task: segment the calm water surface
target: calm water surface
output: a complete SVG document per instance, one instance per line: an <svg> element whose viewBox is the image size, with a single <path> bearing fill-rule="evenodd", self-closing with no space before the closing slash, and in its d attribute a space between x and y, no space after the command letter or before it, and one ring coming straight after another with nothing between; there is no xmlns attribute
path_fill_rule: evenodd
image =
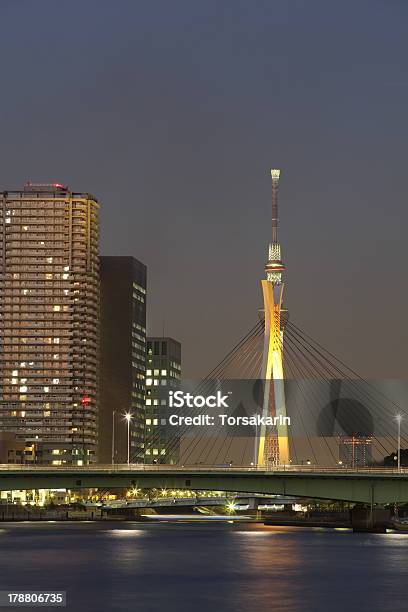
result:
<svg viewBox="0 0 408 612"><path fill-rule="evenodd" d="M0 528L0 589L67 590L67 609L74 612L134 610L144 612L222 611L277 612L309 611L316 612L408 611L408 534L353 534L349 531L267 527L253 524L156 524L124 523L1 523Z"/></svg>

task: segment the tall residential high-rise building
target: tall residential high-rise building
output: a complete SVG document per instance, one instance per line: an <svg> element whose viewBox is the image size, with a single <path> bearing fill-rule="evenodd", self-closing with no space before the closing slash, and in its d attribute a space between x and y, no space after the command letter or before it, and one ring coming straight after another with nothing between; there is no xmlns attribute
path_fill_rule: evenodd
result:
<svg viewBox="0 0 408 612"><path fill-rule="evenodd" d="M56 465L84 465L96 460L97 440L99 331L99 239L98 202L90 193L77 193L60 184L37 184L27 183L23 189L0 192L0 418L0 432L16 432L18 439L35 445L37 462Z"/></svg>
<svg viewBox="0 0 408 612"><path fill-rule="evenodd" d="M130 426L130 462L143 462L144 454L145 371L146 365L146 266L135 258L127 256L101 256L100 261L101 287L101 355L100 376L101 386L99 420L99 463L126 463L128 445L126 414L131 415Z"/></svg>
<svg viewBox="0 0 408 612"><path fill-rule="evenodd" d="M168 427L168 402L169 390L174 390L180 388L181 374L181 343L169 337L147 337L146 392L145 449L145 463L178 464L180 452L180 441L174 427Z"/></svg>

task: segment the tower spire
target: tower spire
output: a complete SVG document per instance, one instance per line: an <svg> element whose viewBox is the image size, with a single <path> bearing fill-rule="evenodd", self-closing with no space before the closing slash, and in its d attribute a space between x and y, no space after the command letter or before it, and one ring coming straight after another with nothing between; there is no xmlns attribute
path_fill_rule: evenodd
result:
<svg viewBox="0 0 408 612"><path fill-rule="evenodd" d="M278 194L280 173L280 169L271 169L272 187L272 240L269 245L268 260L265 269L267 280L271 281L274 286L280 285L282 282L282 274L285 268L281 256L281 247L278 241Z"/></svg>
<svg viewBox="0 0 408 612"><path fill-rule="evenodd" d="M271 169L272 187L272 243L278 243L278 194L280 173L280 169Z"/></svg>

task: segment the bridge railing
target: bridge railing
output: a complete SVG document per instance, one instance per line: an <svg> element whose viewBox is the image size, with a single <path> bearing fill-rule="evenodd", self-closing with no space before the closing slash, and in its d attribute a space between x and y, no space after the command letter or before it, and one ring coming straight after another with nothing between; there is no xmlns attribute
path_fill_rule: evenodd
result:
<svg viewBox="0 0 408 612"><path fill-rule="evenodd" d="M195 473L199 472L230 473L251 473L268 474L285 472L306 473L336 473L341 474L345 473L384 474L408 474L408 468L372 467L325 466L311 465L281 465L268 467L262 466L232 466L196 465L183 465L179 466L171 465L117 464L113 465L93 464L86 466L64 466L5 464L0 464L0 473L12 472L33 473L37 472L58 473L110 473L114 474L121 473L165 472Z"/></svg>

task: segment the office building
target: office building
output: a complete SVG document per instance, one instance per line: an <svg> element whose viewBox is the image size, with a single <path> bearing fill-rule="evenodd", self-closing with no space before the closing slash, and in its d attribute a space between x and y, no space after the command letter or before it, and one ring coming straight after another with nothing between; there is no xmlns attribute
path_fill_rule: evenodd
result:
<svg viewBox="0 0 408 612"><path fill-rule="evenodd" d="M146 349L146 266L135 258L124 256L101 256L100 261L101 287L101 347L100 380L101 388L99 422L99 463L127 463L127 424L125 414L131 415L130 426L130 448L129 457L131 462L142 463L144 456L144 432Z"/></svg>
<svg viewBox="0 0 408 612"><path fill-rule="evenodd" d="M175 464L179 463L180 440L175 429L170 427L167 422L168 412L168 390L176 390L180 387L181 373L181 343L169 337L147 337L146 392L145 449L145 463Z"/></svg>
<svg viewBox="0 0 408 612"><path fill-rule="evenodd" d="M27 184L21 189L0 192L0 393L0 432L15 432L18 439L29 445L36 445L36 462L55 465L85 465L95 460L97 443L99 323L99 272L98 249L99 240L98 201L88 193L77 193L60 184Z"/></svg>

